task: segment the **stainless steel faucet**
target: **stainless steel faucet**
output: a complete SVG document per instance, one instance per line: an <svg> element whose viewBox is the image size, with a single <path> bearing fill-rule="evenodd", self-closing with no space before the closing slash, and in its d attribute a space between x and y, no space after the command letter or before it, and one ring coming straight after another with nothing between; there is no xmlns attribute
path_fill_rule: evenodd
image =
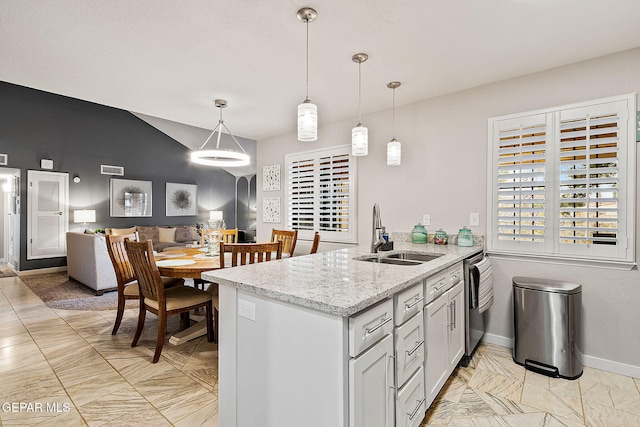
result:
<svg viewBox="0 0 640 427"><path fill-rule="evenodd" d="M385 242L382 236L382 224L380 215L380 211L379 207L376 202L373 207L372 235L371 252L373 253L377 253L379 249Z"/></svg>

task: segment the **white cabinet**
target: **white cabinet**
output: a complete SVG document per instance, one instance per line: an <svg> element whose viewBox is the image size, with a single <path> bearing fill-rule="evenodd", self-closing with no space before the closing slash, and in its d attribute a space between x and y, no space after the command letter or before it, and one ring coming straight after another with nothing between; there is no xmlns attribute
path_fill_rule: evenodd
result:
<svg viewBox="0 0 640 427"><path fill-rule="evenodd" d="M388 334L385 338L357 357L353 358L349 361L349 407L350 419L349 426L354 427L386 427L393 426L395 394L393 352L393 336Z"/></svg>
<svg viewBox="0 0 640 427"><path fill-rule="evenodd" d="M424 418L426 412L425 399L424 374L422 366L403 387L399 390L396 403L396 427L418 427Z"/></svg>
<svg viewBox="0 0 640 427"><path fill-rule="evenodd" d="M426 351L425 360L425 394L427 407L431 404L464 354L464 285L458 273L458 265L447 271L446 279L438 278L438 282L445 280L447 284L439 284L443 290L449 288L426 305L424 314ZM429 279L426 287L429 289Z"/></svg>

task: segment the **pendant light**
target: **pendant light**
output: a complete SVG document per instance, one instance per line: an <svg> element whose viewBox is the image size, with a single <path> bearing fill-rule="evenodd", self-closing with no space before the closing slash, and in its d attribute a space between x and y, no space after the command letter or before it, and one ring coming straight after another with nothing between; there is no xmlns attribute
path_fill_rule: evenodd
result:
<svg viewBox="0 0 640 427"><path fill-rule="evenodd" d="M368 59L368 55L364 53L359 53L352 56L352 60L358 64L358 101L359 105L358 124L352 130L352 156L366 156L368 153L368 130L361 122L361 63L366 61Z"/></svg>
<svg viewBox="0 0 640 427"><path fill-rule="evenodd" d="M298 140L305 142L312 142L317 140L317 126L318 122L317 113L317 106L309 101L309 45L308 26L309 22L313 22L317 17L317 12L313 8L305 7L298 10L297 15L298 19L306 24L306 99L298 107L298 116L297 120L298 126Z"/></svg>
<svg viewBox="0 0 640 427"><path fill-rule="evenodd" d="M395 139L395 89L402 84L399 82L395 81L387 84L387 87L393 89L393 98L392 121L392 126L393 132L391 141L387 145L387 165L392 166L397 166L401 164L401 143Z"/></svg>
<svg viewBox="0 0 640 427"><path fill-rule="evenodd" d="M223 167L237 167L249 165L251 159L224 123L222 116L222 109L227 107L227 101L220 99L216 99L214 105L220 109L220 117L217 125L199 150L191 152L191 161L198 164ZM234 150L226 150L220 149L221 136L222 132L223 127L240 148L241 152ZM212 150L202 150L217 131L218 133L216 143L216 148Z"/></svg>

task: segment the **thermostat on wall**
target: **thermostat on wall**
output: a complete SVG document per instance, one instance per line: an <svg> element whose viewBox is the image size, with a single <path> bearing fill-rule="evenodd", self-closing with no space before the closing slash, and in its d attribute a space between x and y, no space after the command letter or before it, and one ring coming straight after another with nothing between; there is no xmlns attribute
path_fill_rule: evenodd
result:
<svg viewBox="0 0 640 427"><path fill-rule="evenodd" d="M45 159L41 159L41 168L44 169L53 169L53 160Z"/></svg>

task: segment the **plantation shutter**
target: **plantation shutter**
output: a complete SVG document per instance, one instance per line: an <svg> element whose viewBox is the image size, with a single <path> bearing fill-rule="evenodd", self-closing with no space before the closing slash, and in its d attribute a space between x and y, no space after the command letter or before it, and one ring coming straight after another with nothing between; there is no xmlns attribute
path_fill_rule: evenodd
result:
<svg viewBox="0 0 640 427"><path fill-rule="evenodd" d="M546 180L547 162L546 157L548 131L545 114L534 116L497 122L494 134L496 151L497 169L494 182L497 193L495 198L497 239L502 247L509 247L511 242L520 242L543 243L545 239Z"/></svg>
<svg viewBox="0 0 640 427"><path fill-rule="evenodd" d="M345 242L355 242L356 235L355 218L355 164L350 152L350 146L342 146L315 151L286 155L287 171L287 224L289 228L299 230L299 236L305 238L306 232L320 231L322 241Z"/></svg>

